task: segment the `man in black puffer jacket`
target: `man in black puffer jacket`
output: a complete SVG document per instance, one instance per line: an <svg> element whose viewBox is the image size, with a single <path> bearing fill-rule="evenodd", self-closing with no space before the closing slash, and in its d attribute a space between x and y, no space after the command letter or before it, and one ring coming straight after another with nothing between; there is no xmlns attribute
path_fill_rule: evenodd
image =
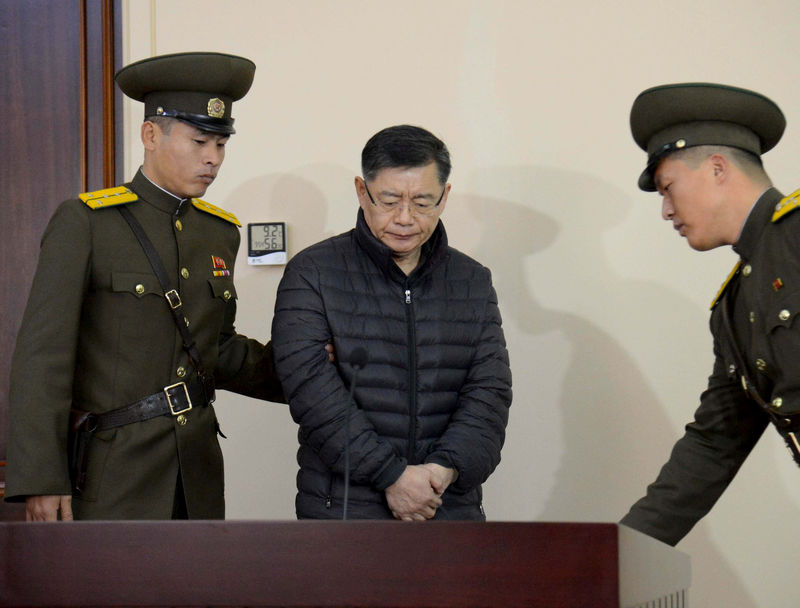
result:
<svg viewBox="0 0 800 608"><path fill-rule="evenodd" d="M511 399L511 376L498 305L489 270L448 245L444 226L439 220L449 193L450 158L445 144L423 128L396 125L373 135L362 152L362 177L354 178L360 208L355 229L317 244L298 254L287 266L278 291L272 331L276 365L295 421L300 425L296 509L298 518L341 518L344 506L345 460L349 460L349 518L418 520L435 519L485 520L481 504L481 486L499 463ZM368 352L368 362L358 374L352 407L349 394L359 347ZM332 341L338 363L330 363L323 347Z"/></svg>

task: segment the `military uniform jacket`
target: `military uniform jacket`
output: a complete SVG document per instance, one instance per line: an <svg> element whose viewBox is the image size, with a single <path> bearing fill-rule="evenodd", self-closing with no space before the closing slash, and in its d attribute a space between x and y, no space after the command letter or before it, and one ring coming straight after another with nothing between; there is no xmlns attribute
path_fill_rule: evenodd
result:
<svg viewBox="0 0 800 608"><path fill-rule="evenodd" d="M798 200L790 198L784 200L777 190L769 189L759 199L751 211L735 248L741 257L740 265L720 294L732 299L732 329L749 377L773 412L787 414L800 412L800 212L794 212ZM722 321L722 307L727 304L718 297L712 312L710 325L714 340L715 365L693 422L687 425L685 435L676 443L670 458L645 496L634 505L621 522L674 546L709 511L731 481L769 423L769 416L743 389L732 348Z"/></svg>
<svg viewBox="0 0 800 608"><path fill-rule="evenodd" d="M125 406L189 377L194 372L157 280L136 237L115 207L93 209L77 198L60 204L44 233L39 261L12 362L10 393L11 417L6 500L23 500L28 495L62 495L71 493L67 462L67 431L70 406L100 414ZM126 204L148 234L183 301L183 314L197 344L204 367L214 371L217 387L271 400L283 399L273 368L270 348L235 333L236 293L232 276L240 237L234 218L197 200L180 200L154 185L139 171L129 186L139 199ZM85 492L72 500L76 519L165 519L172 515L176 484L180 473L190 518L224 518L223 464L214 409L210 405L187 412L184 425L169 415L95 433L91 443Z"/></svg>

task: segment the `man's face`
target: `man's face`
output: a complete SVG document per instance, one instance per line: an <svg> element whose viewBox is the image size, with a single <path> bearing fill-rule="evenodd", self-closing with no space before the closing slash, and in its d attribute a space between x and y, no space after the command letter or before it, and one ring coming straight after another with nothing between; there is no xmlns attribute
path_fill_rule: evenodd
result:
<svg viewBox="0 0 800 608"><path fill-rule="evenodd" d="M160 186L173 194L182 198L200 197L204 195L208 187L214 180L225 156L225 146L229 138L228 135L205 132L179 120L175 120L167 134L157 125L151 123L153 130L151 138L143 134L145 147L150 153L150 161L147 168L147 176Z"/></svg>
<svg viewBox="0 0 800 608"><path fill-rule="evenodd" d="M379 171L373 180L367 184L360 177L356 177L356 192L368 226L373 235L393 251L395 260L403 267L402 262L411 262L415 265L419 258L421 247L431 236L445 207L451 184L443 185L439 183L436 162L420 167L387 168ZM370 194L375 203L370 200Z"/></svg>
<svg viewBox="0 0 800 608"><path fill-rule="evenodd" d="M662 217L671 222L680 235L686 238L693 249L703 251L727 244L721 229L723 225L721 214L724 209L717 189L713 164L709 158L694 170L679 158L667 157L658 166L655 172L654 179L658 192L662 195Z"/></svg>

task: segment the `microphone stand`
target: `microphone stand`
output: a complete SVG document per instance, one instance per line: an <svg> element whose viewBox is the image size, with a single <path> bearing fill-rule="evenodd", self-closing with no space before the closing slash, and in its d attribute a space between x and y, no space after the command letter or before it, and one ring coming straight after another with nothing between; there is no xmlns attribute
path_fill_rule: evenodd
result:
<svg viewBox="0 0 800 608"><path fill-rule="evenodd" d="M354 404L353 396L356 376L359 368L355 367L353 378L351 383L345 418L345 461L343 507L343 513L342 520L347 520L347 515L349 495L350 459L350 413L351 408Z"/></svg>

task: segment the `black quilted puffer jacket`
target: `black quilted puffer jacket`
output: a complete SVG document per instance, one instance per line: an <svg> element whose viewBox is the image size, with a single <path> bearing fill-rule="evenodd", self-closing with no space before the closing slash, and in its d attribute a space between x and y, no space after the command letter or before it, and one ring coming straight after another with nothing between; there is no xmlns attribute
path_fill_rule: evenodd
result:
<svg viewBox="0 0 800 608"><path fill-rule="evenodd" d="M449 246L441 221L423 249L421 264L407 277L392 260L391 250L372 235L360 210L355 229L307 248L289 261L278 290L272 333L276 364L294 420L299 424L299 439L296 511L299 518L341 518L346 442L350 445L349 517L367 519L392 518L383 490L395 482L407 465L432 462L457 469L458 477L445 493L436 518L482 520L481 486L499 463L511 399L511 374L496 296L488 269ZM348 434L345 422L354 370L348 361L359 346L367 351L368 361L357 376ZM332 341L337 361L331 364L323 347Z"/></svg>

